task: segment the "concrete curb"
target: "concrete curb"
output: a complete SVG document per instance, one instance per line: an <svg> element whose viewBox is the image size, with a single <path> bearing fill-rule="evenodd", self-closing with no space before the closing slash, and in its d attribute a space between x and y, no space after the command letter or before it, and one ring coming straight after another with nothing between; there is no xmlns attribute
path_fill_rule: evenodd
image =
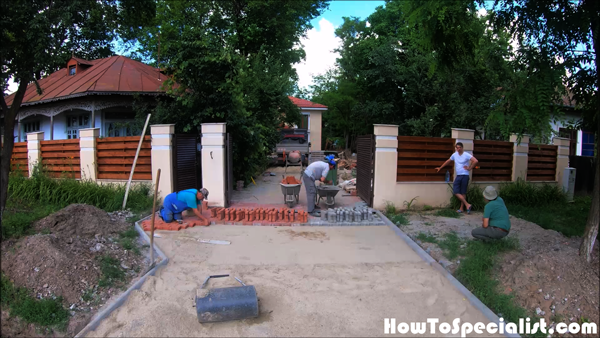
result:
<svg viewBox="0 0 600 338"><path fill-rule="evenodd" d="M82 337L90 332L95 330L104 319L108 317L111 313L122 305L133 291L140 288L149 276L155 275L157 269L168 264L169 259L155 243L154 245L154 249L158 256L162 258L160 262L137 281L115 300L101 311L95 315L92 319L75 337ZM143 240L150 244L150 238L139 225L140 222L149 218L151 216L148 216L135 223L135 230L139 233Z"/></svg>
<svg viewBox="0 0 600 338"><path fill-rule="evenodd" d="M436 269L477 309L482 312L489 321L498 324L500 323L498 316L476 297L450 273L444 268L424 250L415 242L384 215L379 210L375 210L388 226L402 239L429 265ZM504 336L512 338L520 337L520 334L512 334L505 332Z"/></svg>

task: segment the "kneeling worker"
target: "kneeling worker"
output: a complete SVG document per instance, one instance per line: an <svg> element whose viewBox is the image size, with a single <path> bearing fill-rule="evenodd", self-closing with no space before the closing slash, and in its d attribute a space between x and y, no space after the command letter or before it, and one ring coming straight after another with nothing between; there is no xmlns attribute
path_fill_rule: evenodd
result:
<svg viewBox="0 0 600 338"><path fill-rule="evenodd" d="M198 218L203 219L202 211L202 201L208 198L209 191L205 188L199 190L195 189L189 189L171 193L165 197L160 213L161 218L167 223L171 223L174 219L180 223L182 222L182 212L185 210L191 209Z"/></svg>
<svg viewBox="0 0 600 338"><path fill-rule="evenodd" d="M336 163L332 154L326 157L325 161L318 161L311 164L305 170L302 178L305 186L307 197L307 212L313 216L317 216L321 215L314 209L321 209L316 204L316 196L317 192L315 183L316 179L327 184L331 184L333 182L325 180L330 170L333 169Z"/></svg>
<svg viewBox="0 0 600 338"><path fill-rule="evenodd" d="M508 235L511 227L508 211L502 198L498 196L495 188L491 186L487 186L482 194L487 201L484 211L483 223L482 228L479 228L472 230L472 236L478 239L484 240L501 239Z"/></svg>

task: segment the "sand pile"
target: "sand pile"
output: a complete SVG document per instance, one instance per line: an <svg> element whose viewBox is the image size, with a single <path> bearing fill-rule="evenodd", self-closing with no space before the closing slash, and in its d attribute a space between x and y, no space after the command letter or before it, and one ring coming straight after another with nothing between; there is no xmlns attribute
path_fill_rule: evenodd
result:
<svg viewBox="0 0 600 338"><path fill-rule="evenodd" d="M143 272L145 263L143 256L123 249L119 242L119 234L132 226L122 221L112 221L106 212L90 205L71 205L39 221L34 225L34 229L42 233L15 241L3 243L1 269L16 285L25 287L32 291L32 295L39 298L62 296L66 306L81 309L90 303L82 299L83 295L91 290L96 294L102 296L112 291L97 288L101 273L99 257L109 256L119 260L121 267L129 277L139 274L133 271Z"/></svg>

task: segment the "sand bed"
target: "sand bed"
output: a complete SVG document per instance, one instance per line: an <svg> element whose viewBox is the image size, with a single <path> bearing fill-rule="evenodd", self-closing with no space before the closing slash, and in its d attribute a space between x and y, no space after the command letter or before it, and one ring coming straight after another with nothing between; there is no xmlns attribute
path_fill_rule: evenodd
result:
<svg viewBox="0 0 600 338"><path fill-rule="evenodd" d="M442 275L427 264L386 226L367 227L271 227L212 226L172 232L161 231L156 241L170 259L169 264L146 282L140 290L134 291L125 304L110 315L89 336L358 336L383 336L384 317L393 317L403 321L424 321L431 316L450 322L457 317L470 322L488 322L484 315L472 306ZM256 319L222 323L198 324L194 304L195 291L208 274L229 273L238 277L257 288L261 315ZM201 244L185 236L232 241L230 246ZM219 279L210 282L213 287L237 285L234 279Z"/></svg>

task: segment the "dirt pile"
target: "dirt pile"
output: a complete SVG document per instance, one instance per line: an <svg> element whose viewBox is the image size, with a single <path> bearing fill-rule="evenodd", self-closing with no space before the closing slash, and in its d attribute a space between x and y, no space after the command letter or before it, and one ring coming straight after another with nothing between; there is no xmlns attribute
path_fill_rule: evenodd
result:
<svg viewBox="0 0 600 338"><path fill-rule="evenodd" d="M73 310L93 309L97 304L90 305L90 298L83 295L95 295L99 301L109 297L112 289L98 288L98 283L101 277L100 258L107 256L117 259L126 275L133 276L138 274L146 263L144 257L124 249L119 243L120 239L119 234L132 228L128 223L117 221L113 222L106 212L89 205L71 205L37 222L34 227L40 234L26 237L16 241L5 241L2 245L2 254L1 269L16 285L25 287L32 291L32 295L38 298L61 296L66 306Z"/></svg>

